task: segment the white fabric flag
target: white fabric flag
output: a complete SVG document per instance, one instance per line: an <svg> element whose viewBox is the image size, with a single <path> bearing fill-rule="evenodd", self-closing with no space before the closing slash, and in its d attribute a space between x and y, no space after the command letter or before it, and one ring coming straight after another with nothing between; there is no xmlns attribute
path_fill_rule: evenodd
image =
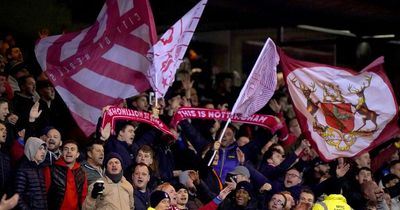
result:
<svg viewBox="0 0 400 210"><path fill-rule="evenodd" d="M149 52L149 58L153 60L151 67L149 69L147 76L152 87L155 92L157 97L163 97L174 80L176 71L181 63L184 55L199 21L207 1L208 0L202 0L170 28L167 31L153 47Z"/></svg>
<svg viewBox="0 0 400 210"><path fill-rule="evenodd" d="M277 81L277 77L276 73L279 60L279 56L277 52L276 47L273 41L269 38L268 38L246 82L241 91L239 96L234 105L232 110L232 114L240 114L245 117L249 116L255 113L263 107L270 100L273 95L276 88Z"/></svg>

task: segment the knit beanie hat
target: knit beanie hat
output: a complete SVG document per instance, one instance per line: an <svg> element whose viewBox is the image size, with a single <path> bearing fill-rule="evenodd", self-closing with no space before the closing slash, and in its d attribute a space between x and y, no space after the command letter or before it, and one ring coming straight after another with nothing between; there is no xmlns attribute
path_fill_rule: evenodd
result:
<svg viewBox="0 0 400 210"><path fill-rule="evenodd" d="M156 190L157 191L153 191L150 196L150 206L153 208L155 208L162 200L166 198L170 199L169 195L165 192L164 191Z"/></svg>
<svg viewBox="0 0 400 210"><path fill-rule="evenodd" d="M236 191L237 191L241 189L245 190L250 196L251 198L253 193L253 188L252 184L247 181L242 181L238 183L237 182Z"/></svg>
<svg viewBox="0 0 400 210"><path fill-rule="evenodd" d="M115 158L119 160L122 166L123 164L122 158L118 153L112 152L108 154L107 153L104 163L104 165L107 166L109 160L113 158Z"/></svg>
<svg viewBox="0 0 400 210"><path fill-rule="evenodd" d="M123 170L118 174L112 174L107 170L105 170L105 175L109 178L115 183L116 183L120 182L123 176ZM106 168L108 163L111 159L115 158L119 160L122 168L123 164L121 156L117 153L111 152L106 157L104 164Z"/></svg>
<svg viewBox="0 0 400 210"><path fill-rule="evenodd" d="M46 148L47 147L45 142L39 138L35 137L29 137L26 142L25 144L24 153L26 157L27 157L29 161L34 161L34 160L36 153L42 145ZM40 163L44 161L44 159L40 162Z"/></svg>

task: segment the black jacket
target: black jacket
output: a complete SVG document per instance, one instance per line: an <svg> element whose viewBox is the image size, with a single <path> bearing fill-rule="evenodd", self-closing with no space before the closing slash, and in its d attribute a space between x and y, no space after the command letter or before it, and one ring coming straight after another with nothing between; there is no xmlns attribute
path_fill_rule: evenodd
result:
<svg viewBox="0 0 400 210"><path fill-rule="evenodd" d="M19 167L16 174L16 186L15 190L20 196L18 203L18 208L22 210L44 210L48 209L47 200L46 190L44 178L43 168L39 165L32 161L30 161L24 156L22 159Z"/></svg>

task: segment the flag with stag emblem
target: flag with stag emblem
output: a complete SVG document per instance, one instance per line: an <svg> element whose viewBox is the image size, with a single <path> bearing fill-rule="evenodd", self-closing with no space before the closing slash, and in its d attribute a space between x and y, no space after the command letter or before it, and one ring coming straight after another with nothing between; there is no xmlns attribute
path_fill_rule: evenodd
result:
<svg viewBox="0 0 400 210"><path fill-rule="evenodd" d="M359 72L349 69L314 63L295 60L289 57L280 51L281 64L287 85L295 107L298 120L304 134L318 150L321 157L326 160L331 160L340 157L352 157L358 154L371 149L393 137L398 132L397 119L398 106L392 88L383 68L384 58L380 57Z"/></svg>
<svg viewBox="0 0 400 210"><path fill-rule="evenodd" d="M176 71L181 63L184 55L199 21L205 6L206 6L207 0L202 0L195 6L178 21L170 28L167 31L153 47L151 51L153 61L147 75L151 85L156 94L156 98L163 97L174 80Z"/></svg>
<svg viewBox="0 0 400 210"><path fill-rule="evenodd" d="M147 0L107 0L93 25L81 31L43 38L36 44L35 53L39 63L67 105L81 129L88 135L93 132L102 108L106 105L116 105L125 98L136 95L150 88L148 81L145 75L150 65L147 55L149 50L156 40L155 28L152 11Z"/></svg>

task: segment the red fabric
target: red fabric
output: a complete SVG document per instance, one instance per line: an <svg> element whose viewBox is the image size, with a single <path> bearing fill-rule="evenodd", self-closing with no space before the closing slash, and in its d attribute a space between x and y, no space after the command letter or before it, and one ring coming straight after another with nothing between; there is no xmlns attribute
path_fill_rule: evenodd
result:
<svg viewBox="0 0 400 210"><path fill-rule="evenodd" d="M237 122L251 124L261 126L268 129L273 133L282 127L281 120L278 120L274 115L268 115L254 114L248 117L243 117L232 113L228 111L224 111L213 109L201 108L185 107L181 107L175 112L170 124L172 127L176 127L181 120L188 119L211 119L223 121L227 121L229 118L233 122Z"/></svg>
<svg viewBox="0 0 400 210"><path fill-rule="evenodd" d="M82 205L87 195L88 187L87 180L86 176L84 180L84 185L82 191L82 195L79 199L78 197L74 176L72 170L78 169L81 165L77 162L76 161L74 165L72 168L68 168L67 175L67 180L66 189L65 191L63 203L61 205L61 210L79 210L79 206L83 206ZM47 193L50 187L51 181L50 167L46 167L44 171L46 189ZM65 161L61 158L54 163L57 165L59 165L67 167Z"/></svg>
<svg viewBox="0 0 400 210"><path fill-rule="evenodd" d="M154 127L171 136L175 139L177 139L177 137L170 131L169 127L164 124L160 119L156 118L153 117L151 113L134 110L129 109L125 108L116 107L112 106L103 114L103 120L101 126L104 129L107 124L110 123L113 131L115 130L115 121L118 120L128 120L142 122L146 123Z"/></svg>
<svg viewBox="0 0 400 210"><path fill-rule="evenodd" d="M10 101L12 100L14 95L13 92L11 85L7 82L4 83L5 90L4 97L8 99Z"/></svg>
<svg viewBox="0 0 400 210"><path fill-rule="evenodd" d="M24 156L24 145L20 145L22 144L17 141L19 140L14 140L12 144L10 153L12 164L13 166L17 166L16 165L20 159Z"/></svg>
<svg viewBox="0 0 400 210"><path fill-rule="evenodd" d="M281 143L281 145L285 147L289 147L295 143L297 139L298 138L294 135L290 133L289 134L289 129L287 125L284 117L282 112L281 112L277 114L277 116L281 121L282 127L279 131L279 139Z"/></svg>
<svg viewBox="0 0 400 210"><path fill-rule="evenodd" d="M374 173L375 172L381 168L386 162L390 161L392 155L397 152L398 149L396 148L394 144L391 145L391 146L381 151L376 157L371 160L371 169Z"/></svg>
<svg viewBox="0 0 400 210"><path fill-rule="evenodd" d="M199 210L216 210L218 206L214 201L212 201L208 203L207 204L199 208Z"/></svg>

